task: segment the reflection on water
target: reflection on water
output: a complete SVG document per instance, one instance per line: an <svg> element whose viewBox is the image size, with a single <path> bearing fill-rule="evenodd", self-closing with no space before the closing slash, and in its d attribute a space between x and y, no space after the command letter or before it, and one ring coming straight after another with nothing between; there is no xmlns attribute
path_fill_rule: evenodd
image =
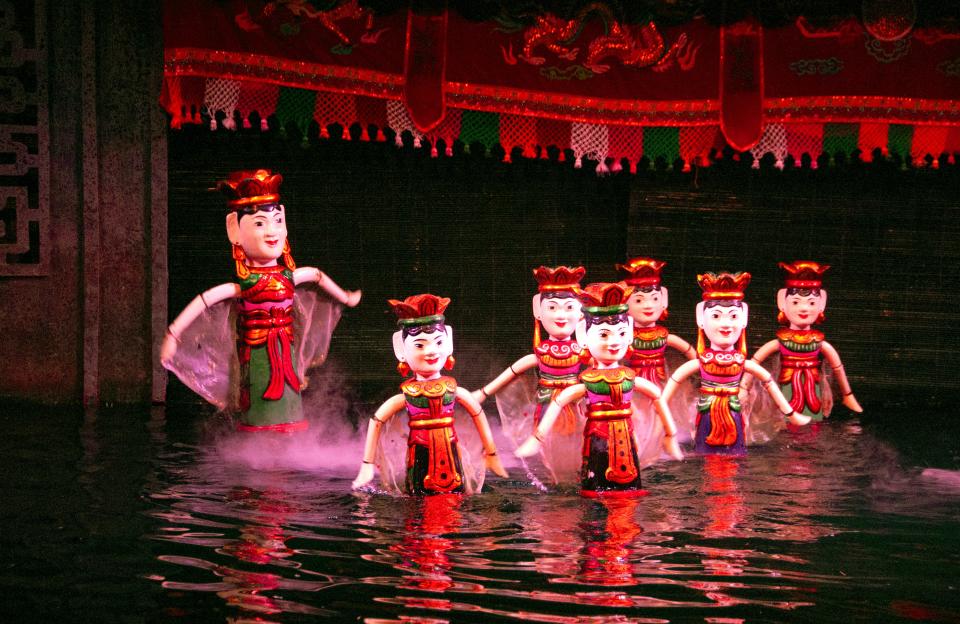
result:
<svg viewBox="0 0 960 624"><path fill-rule="evenodd" d="M350 492L348 471L259 471L232 464L204 448L179 445L165 448L143 493L154 525L147 537L159 546L153 565L143 573L158 582L176 604L189 604L191 595L216 595L227 621L286 622L309 616L376 623L517 620L555 622L772 621L824 619L910 618L910 613L954 613L942 600L933 610L921 588L890 594L885 589L905 581L900 567L921 538L929 550L912 565L935 564L957 576L960 565L954 548L936 549L939 540L952 545L960 502L917 471L903 470L890 448L864 435L855 421L828 423L789 433L744 458L704 457L650 467L643 476L651 496L635 500L587 501L570 488L544 493L520 481L491 483L489 492L474 497L440 496L419 499Z"/></svg>

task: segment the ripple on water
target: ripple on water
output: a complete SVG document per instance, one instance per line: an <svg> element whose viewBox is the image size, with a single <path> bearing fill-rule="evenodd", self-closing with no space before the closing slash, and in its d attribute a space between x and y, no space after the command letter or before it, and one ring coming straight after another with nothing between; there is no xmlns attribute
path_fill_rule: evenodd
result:
<svg viewBox="0 0 960 624"><path fill-rule="evenodd" d="M639 500L587 501L569 487L545 493L521 481L490 481L487 493L473 497L441 496L417 499L381 494L349 494L350 471L314 465L307 469L252 469L200 447L172 449L159 457L144 496L156 528L147 536L156 543L156 568L144 573L169 590L172 603L194 593L214 594L233 610L232 618L270 617L273 622L304 616L364 619L369 622L523 620L549 622L661 622L683 620L730 622L754 618L801 621L821 616L856 618L865 615L848 600L852 592L875 597L876 609L887 608L881 589L889 584L891 545L910 549L908 535L921 528L935 535L954 533L960 496L945 495L941 481L952 477L902 469L893 450L864 434L856 423L832 423L782 436L744 458L702 457L651 466L643 474L650 496ZM960 565L954 556L936 553L954 573Z"/></svg>

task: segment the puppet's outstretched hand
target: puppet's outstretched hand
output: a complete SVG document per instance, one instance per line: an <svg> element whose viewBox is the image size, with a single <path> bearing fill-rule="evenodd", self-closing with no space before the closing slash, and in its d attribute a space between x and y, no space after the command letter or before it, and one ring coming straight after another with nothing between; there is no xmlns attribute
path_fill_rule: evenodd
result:
<svg viewBox="0 0 960 624"><path fill-rule="evenodd" d="M503 466L499 457L496 453L492 454L485 454L484 459L486 468L501 477L508 478L509 476L507 472Z"/></svg>
<svg viewBox="0 0 960 624"><path fill-rule="evenodd" d="M374 470L374 464L364 462L361 467L357 476L352 483L352 489L358 489L368 484L373 479L375 471Z"/></svg>
<svg viewBox="0 0 960 624"><path fill-rule="evenodd" d="M170 363L177 351L179 341L177 339L173 334L168 331L165 336L160 349L160 363L166 368L170 368Z"/></svg>
<svg viewBox="0 0 960 624"><path fill-rule="evenodd" d="M842 401L845 406L852 411L858 413L862 413L863 409L858 402L852 393L850 393L843 397Z"/></svg>
<svg viewBox="0 0 960 624"><path fill-rule="evenodd" d="M673 458L677 460L683 460L684 457L675 436L665 436L662 443L664 450Z"/></svg>
<svg viewBox="0 0 960 624"><path fill-rule="evenodd" d="M523 458L532 456L538 453L541 447L541 442L534 436L530 436L520 447L515 450L515 456Z"/></svg>

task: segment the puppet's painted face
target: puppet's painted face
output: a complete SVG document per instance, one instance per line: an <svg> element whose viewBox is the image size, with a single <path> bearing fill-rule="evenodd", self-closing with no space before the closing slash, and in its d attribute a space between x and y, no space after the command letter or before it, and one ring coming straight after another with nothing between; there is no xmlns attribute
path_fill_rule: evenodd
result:
<svg viewBox="0 0 960 624"><path fill-rule="evenodd" d="M545 298L540 300L538 319L551 338L565 340L574 334L577 323L582 317L581 304L576 298L568 297L566 298Z"/></svg>
<svg viewBox="0 0 960 624"><path fill-rule="evenodd" d="M785 289L782 294L778 294L778 307L790 324L792 329L807 329L815 323L825 307L825 294L821 291L804 291L809 294L794 293L789 295Z"/></svg>
<svg viewBox="0 0 960 624"><path fill-rule="evenodd" d="M586 344L592 356L601 364L610 365L618 362L625 357L632 340L632 325L628 320L611 324L602 324L590 325L586 332Z"/></svg>
<svg viewBox="0 0 960 624"><path fill-rule="evenodd" d="M231 241L240 244L251 263L262 266L275 264L278 258L282 255L287 237L287 229L285 219L285 211L281 205L271 211L259 211L239 218L235 235L237 240L231 234Z"/></svg>
<svg viewBox="0 0 960 624"><path fill-rule="evenodd" d="M429 377L438 373L442 370L448 358L453 353L453 344L452 337L446 329L436 329L432 331L413 334L408 335L402 339L402 351L400 355L414 373L425 377Z"/></svg>
<svg viewBox="0 0 960 624"><path fill-rule="evenodd" d="M698 314L700 325L713 348L723 350L735 346L747 324L747 310L739 305L731 305L727 306L715 306L703 309L702 315Z"/></svg>
<svg viewBox="0 0 960 624"><path fill-rule="evenodd" d="M667 306L667 298L666 289L655 289L648 291L643 291L637 290L628 298L628 312L638 326L648 326L659 320Z"/></svg>

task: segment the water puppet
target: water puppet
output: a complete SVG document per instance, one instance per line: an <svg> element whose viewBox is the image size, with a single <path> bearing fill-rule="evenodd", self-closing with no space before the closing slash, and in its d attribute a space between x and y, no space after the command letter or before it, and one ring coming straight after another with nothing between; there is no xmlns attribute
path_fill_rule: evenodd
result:
<svg viewBox="0 0 960 624"><path fill-rule="evenodd" d="M841 392L843 405L858 414L863 411L854 396L838 352L813 325L823 322L828 293L823 286L823 275L830 267L810 261L795 261L791 263L780 262L779 267L785 271L785 285L777 292L778 320L783 327L777 331L776 338L759 348L752 358L758 364L779 351L779 362L773 362L781 390L793 409L818 421L829 415L832 403L828 373L832 373Z"/></svg>
<svg viewBox="0 0 960 624"><path fill-rule="evenodd" d="M625 264L617 264L616 268L623 274L623 282L635 289L628 299L628 313L633 320L633 341L623 363L632 367L638 376L654 383L662 390L669 371L679 366L682 362L696 357L695 349L686 341L670 332L660 322L668 317L669 292L662 283L661 272L666 263L655 259L644 257L633 257ZM638 441L641 464L648 465L660 457L660 442L663 432L658 419L654 417L653 404L643 395L638 393L633 396L635 407L635 433ZM673 397L670 407L673 413L682 413L694 400L688 387L686 391ZM685 432L681 430L679 439L683 441ZM670 356L668 365L668 346Z"/></svg>
<svg viewBox="0 0 960 624"><path fill-rule="evenodd" d="M399 362L398 370L406 379L400 386L401 392L384 402L371 418L368 427L361 468L352 485L355 490L368 484L374 477L382 428L401 410L406 409L409 417L406 447L404 490L409 494L422 495L471 492L479 488L470 483L473 477L454 427L454 411L458 403L466 408L480 437L485 467L504 478L508 476L499 459L489 425L480 405L469 391L458 386L455 379L442 373L453 368L453 328L445 322L444 313L451 300L431 294L421 294L389 302L398 319L400 329L393 334L394 352Z"/></svg>
<svg viewBox="0 0 960 624"><path fill-rule="evenodd" d="M306 369L324 359L343 305L355 307L361 298L361 291L345 291L318 268L295 266L287 236L286 211L279 194L282 175L262 170L233 172L216 186L227 198L226 230L233 249L237 281L217 285L194 298L170 325L161 346L160 363L176 374L186 385L219 408L239 411L238 430L288 432L306 429L301 397Z"/></svg>
<svg viewBox="0 0 960 624"><path fill-rule="evenodd" d="M628 300L628 313L633 319L633 341L625 361L639 376L652 382L662 388L667 379L666 360L665 354L668 347L676 350L689 360L696 359L696 351L688 342L670 332L658 322L668 317L668 289L661 282L661 271L666 263L652 258L634 257L625 264L617 264L616 268L625 274L624 283L635 288Z"/></svg>
<svg viewBox="0 0 960 624"><path fill-rule="evenodd" d="M540 266L532 272L538 284L538 293L533 296L532 304L535 323L532 353L518 359L493 380L472 394L480 402L496 394L502 424L508 436L518 443L527 438L540 421L549 402L566 388L578 383L578 376L583 367L581 356L583 349L574 338L577 325L583 318L582 305L577 296L586 270L582 267L550 267ZM554 433L541 450L542 461L554 483L574 479L579 469L580 432L583 424L583 415L576 402L564 406L557 420ZM536 368L536 389L529 388L527 383L513 384L524 372ZM541 325L549 337L541 340Z"/></svg>
<svg viewBox="0 0 960 624"><path fill-rule="evenodd" d="M579 295L584 311L584 320L578 324L578 339L585 344L593 361L592 365L580 373L578 383L565 389L551 401L534 433L515 451L519 457L535 455L545 441L565 405L585 397L587 405L587 422L583 432L580 480L582 495L589 498L610 497L633 497L642 495L638 446L634 433L632 393L637 390L652 399L664 430L664 449L675 458L681 459L682 455L675 440L676 426L658 387L648 380L637 376L633 368L620 364L632 340L632 319L628 314L628 299L634 288L621 283L594 283L584 288Z"/></svg>
<svg viewBox="0 0 960 624"><path fill-rule="evenodd" d="M695 373L700 373L699 398L696 409L694 444L696 453L739 455L746 454L748 424L743 417L739 394L741 379L745 372L758 378L784 415L797 425L807 424L810 419L795 412L780 391L771 375L757 363L746 358L746 343L745 330L748 318L748 305L743 301L745 289L752 276L748 273L708 272L698 276L698 282L703 292L703 300L696 305L696 318L698 326L697 359L684 364L671 374L663 392L665 399L669 400L681 382Z"/></svg>

